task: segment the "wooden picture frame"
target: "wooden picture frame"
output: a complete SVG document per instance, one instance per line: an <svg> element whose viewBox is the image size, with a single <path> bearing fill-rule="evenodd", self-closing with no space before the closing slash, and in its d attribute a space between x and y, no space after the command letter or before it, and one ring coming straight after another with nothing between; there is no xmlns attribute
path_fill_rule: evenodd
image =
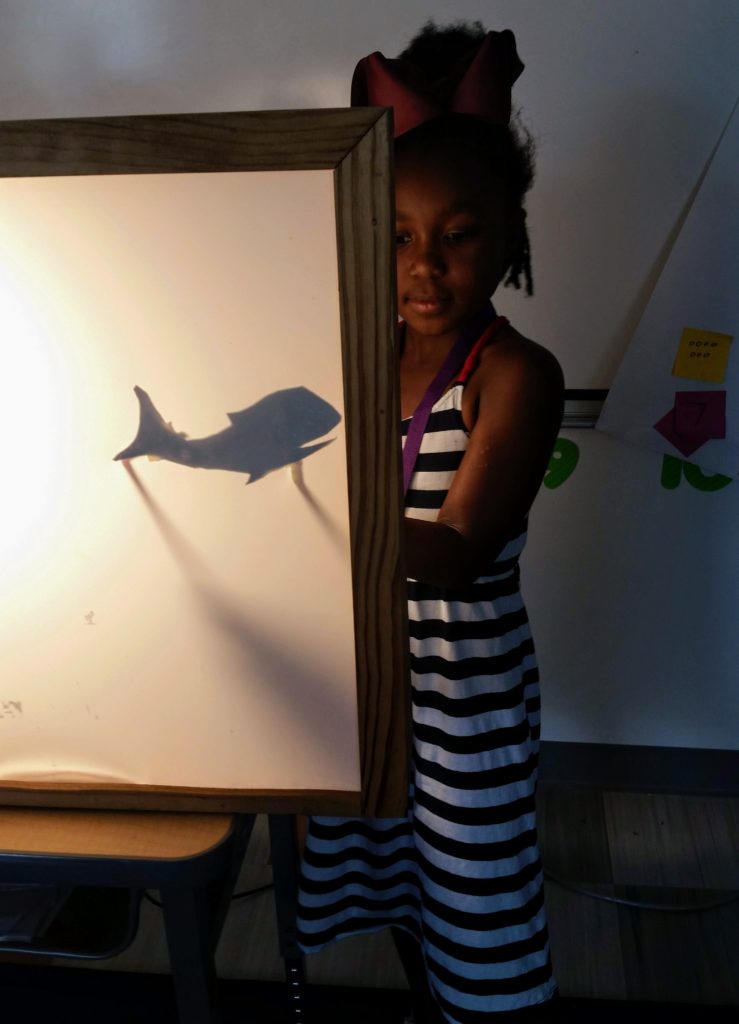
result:
<svg viewBox="0 0 739 1024"><path fill-rule="evenodd" d="M407 797L409 726L407 615L401 545L402 499L395 321L391 117L388 111L338 109L21 121L0 123L0 178L317 170L329 171L333 177L343 378L361 789L348 791L203 788L92 782L0 780L0 803L39 806L229 812L258 811L393 816L404 813Z"/></svg>

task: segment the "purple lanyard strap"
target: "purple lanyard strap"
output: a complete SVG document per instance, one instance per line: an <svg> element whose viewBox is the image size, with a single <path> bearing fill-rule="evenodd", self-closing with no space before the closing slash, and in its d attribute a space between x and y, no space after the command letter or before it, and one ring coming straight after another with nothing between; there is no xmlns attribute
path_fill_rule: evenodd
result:
<svg viewBox="0 0 739 1024"><path fill-rule="evenodd" d="M404 496L408 492L422 441L432 409L456 374L460 370L478 338L497 316L491 303L473 321L470 327L460 337L451 348L443 364L429 385L410 422L403 450L403 474Z"/></svg>

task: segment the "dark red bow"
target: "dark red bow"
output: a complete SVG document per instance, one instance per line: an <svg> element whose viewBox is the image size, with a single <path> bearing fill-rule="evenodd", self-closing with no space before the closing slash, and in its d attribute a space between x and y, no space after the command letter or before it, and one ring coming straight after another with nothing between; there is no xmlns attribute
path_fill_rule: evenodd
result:
<svg viewBox="0 0 739 1024"><path fill-rule="evenodd" d="M494 124L508 125L511 114L511 87L525 67L517 55L514 33L509 30L487 33L448 101L444 103L434 95L434 82L428 80L421 70L406 60L386 58L376 51L358 62L352 81L351 106L377 106L394 108L395 138L445 113L468 114Z"/></svg>

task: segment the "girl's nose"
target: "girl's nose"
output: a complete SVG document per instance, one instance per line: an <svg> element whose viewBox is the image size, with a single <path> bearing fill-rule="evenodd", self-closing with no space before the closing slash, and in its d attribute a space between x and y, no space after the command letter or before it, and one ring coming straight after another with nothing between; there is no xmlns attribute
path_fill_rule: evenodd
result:
<svg viewBox="0 0 739 1024"><path fill-rule="evenodd" d="M413 274L417 276L432 277L436 277L443 273L444 269L444 260L438 246L432 243L429 243L418 247L414 255L411 269Z"/></svg>

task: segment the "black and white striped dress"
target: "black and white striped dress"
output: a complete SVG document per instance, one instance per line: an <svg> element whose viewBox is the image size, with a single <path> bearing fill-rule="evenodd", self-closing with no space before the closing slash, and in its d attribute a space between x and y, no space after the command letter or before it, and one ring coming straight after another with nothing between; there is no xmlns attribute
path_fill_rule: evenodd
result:
<svg viewBox="0 0 739 1024"><path fill-rule="evenodd" d="M311 818L302 869L299 914L300 943L305 952L315 951L335 938L395 925L405 928L421 941L431 987L446 1018L457 1024L480 1024L483 1014L517 1009L545 1001L554 994L543 895L543 880L536 840L534 798L539 738L538 671L526 612L519 589L518 559L526 539L526 525L508 542L487 574L468 585L448 590L409 580L409 602L414 752L409 816L402 819ZM460 380L435 403L424 435L406 503L407 515L435 520L468 442L461 411L464 380Z"/></svg>

